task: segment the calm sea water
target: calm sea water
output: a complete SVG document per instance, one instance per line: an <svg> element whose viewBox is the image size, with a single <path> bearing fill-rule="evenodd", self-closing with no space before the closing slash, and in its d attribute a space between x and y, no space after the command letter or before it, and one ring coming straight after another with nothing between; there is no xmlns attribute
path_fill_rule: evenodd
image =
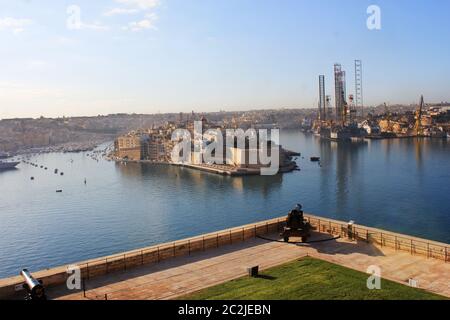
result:
<svg viewBox="0 0 450 320"><path fill-rule="evenodd" d="M359 144L338 144L296 131L282 131L281 140L285 147L303 153L297 161L302 171L267 177L224 177L188 169L161 165L131 164L126 165L94 160L84 154L46 154L33 157L33 162L49 167L48 171L21 163L18 170L0 172L0 277L15 275L24 267L36 270L102 256L275 217L282 215L296 203L303 203L306 212L347 221L353 219L358 223L450 243L450 143L445 140L412 139L375 141ZM310 156L321 156L322 166L309 161ZM64 176L53 174L54 167L64 171ZM56 189L63 189L63 193L56 193Z"/></svg>

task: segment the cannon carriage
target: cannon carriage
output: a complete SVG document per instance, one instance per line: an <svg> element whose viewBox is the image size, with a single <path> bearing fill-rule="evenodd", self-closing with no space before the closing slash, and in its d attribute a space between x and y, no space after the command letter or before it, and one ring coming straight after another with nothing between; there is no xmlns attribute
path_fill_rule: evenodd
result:
<svg viewBox="0 0 450 320"><path fill-rule="evenodd" d="M298 204L295 208L290 211L286 220L286 225L283 230L283 231L280 235L285 242L289 242L289 237L297 237L301 239L301 242L307 242L309 237L312 235L310 233L313 228L311 224L305 220L303 215L302 206Z"/></svg>

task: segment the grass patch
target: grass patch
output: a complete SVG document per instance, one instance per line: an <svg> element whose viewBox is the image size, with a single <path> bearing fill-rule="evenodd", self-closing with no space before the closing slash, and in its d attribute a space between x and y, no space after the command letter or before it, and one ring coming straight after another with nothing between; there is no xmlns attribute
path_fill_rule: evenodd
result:
<svg viewBox="0 0 450 320"><path fill-rule="evenodd" d="M433 294L420 289L414 288L384 279L381 280L381 290L368 290L366 286L368 275L364 273L324 261L308 257L276 267L267 270L261 273L261 277L255 278L245 277L214 286L180 298L190 300L364 300L368 299L377 300L414 300L445 299L445 297Z"/></svg>

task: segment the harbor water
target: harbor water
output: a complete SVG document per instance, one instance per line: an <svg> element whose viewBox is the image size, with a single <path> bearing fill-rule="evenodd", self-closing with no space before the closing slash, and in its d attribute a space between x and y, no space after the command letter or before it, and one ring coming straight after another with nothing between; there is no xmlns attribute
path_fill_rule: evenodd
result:
<svg viewBox="0 0 450 320"><path fill-rule="evenodd" d="M130 163L126 164L110 162L103 159L96 160L84 153L54 153L35 155L29 159L39 167L22 163L14 170L0 172L0 277L17 275L23 267L33 271L121 252L284 215L296 203L302 203L305 211L317 215L347 221L444 242L450 243L450 141L443 139L399 139L371 141L360 143L336 143L294 130L281 131L281 142L284 147L303 154L296 160L301 170L281 175L269 176L227 177L175 166ZM312 156L320 157L320 163L309 161ZM53 173L56 168L65 175Z"/></svg>

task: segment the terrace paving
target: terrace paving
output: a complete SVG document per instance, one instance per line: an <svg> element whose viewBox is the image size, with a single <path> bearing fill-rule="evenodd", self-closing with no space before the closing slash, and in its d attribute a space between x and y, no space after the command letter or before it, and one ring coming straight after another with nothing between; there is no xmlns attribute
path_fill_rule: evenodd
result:
<svg viewBox="0 0 450 320"><path fill-rule="evenodd" d="M171 259L155 264L139 267L126 271L113 273L95 278L86 281L86 298L82 292L70 292L63 286L48 288L48 296L52 299L74 300L83 299L133 300L160 299L172 299L187 294L246 275L248 266L260 265L260 269L265 269L291 261L308 255L360 271L365 272L370 265L378 265L381 269L383 278L406 284L409 278L413 278L418 281L418 287L450 298L450 264L443 261L424 257L411 255L407 252L384 247L382 248L362 241L354 242L344 239L337 239L330 241L313 243L306 245L287 244L282 242L267 241L259 238L255 238L247 241ZM312 240L328 238L329 235L315 233ZM277 234L272 234L267 238L278 239Z"/></svg>

